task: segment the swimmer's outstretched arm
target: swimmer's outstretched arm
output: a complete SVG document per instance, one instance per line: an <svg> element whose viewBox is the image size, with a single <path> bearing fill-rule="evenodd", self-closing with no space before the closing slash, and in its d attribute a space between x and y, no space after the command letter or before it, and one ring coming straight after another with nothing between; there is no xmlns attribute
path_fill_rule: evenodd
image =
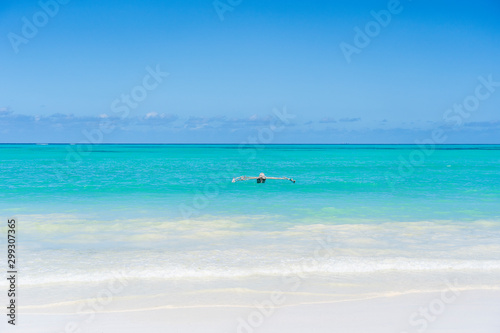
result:
<svg viewBox="0 0 500 333"><path fill-rule="evenodd" d="M257 179L260 177L253 177L242 176L234 178L233 178L232 182L241 181L246 180Z"/></svg>

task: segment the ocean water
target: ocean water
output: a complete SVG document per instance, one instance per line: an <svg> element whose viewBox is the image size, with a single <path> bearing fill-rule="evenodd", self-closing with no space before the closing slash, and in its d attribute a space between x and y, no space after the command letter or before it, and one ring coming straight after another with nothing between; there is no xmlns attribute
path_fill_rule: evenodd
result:
<svg viewBox="0 0 500 333"><path fill-rule="evenodd" d="M482 277L476 283L496 285L500 274L500 145L453 145L430 147L406 145L127 145L0 145L0 215L5 220L13 215L18 218L19 263L22 274L21 284L31 286L107 280L119 273L133 279L148 279L152 281L262 278L300 272L327 278L331 276L365 276L390 272L431 275L437 272L455 272ZM262 172L269 176L284 176L296 179L296 184L283 180L269 180L264 184L248 181L232 183L231 178L244 175L255 176ZM1 226L3 236L7 227Z"/></svg>

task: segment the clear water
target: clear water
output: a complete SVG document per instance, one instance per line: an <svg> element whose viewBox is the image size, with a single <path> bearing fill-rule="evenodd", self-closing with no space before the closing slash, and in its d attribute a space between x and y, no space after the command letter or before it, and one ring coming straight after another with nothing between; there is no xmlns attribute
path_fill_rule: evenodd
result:
<svg viewBox="0 0 500 333"><path fill-rule="evenodd" d="M266 275L301 269L300 262L313 254L318 245L327 242L321 249L329 254L312 270L324 274L346 271L359 273L376 270L437 270L441 269L500 270L500 146L491 145L422 147L407 145L282 145L260 146L216 145L0 145L0 212L4 219L15 215L19 220L19 241L23 251L21 260L25 274L25 283L39 283L106 278L112 271L126 269L135 277L174 278ZM264 185L251 181L231 183L233 176L257 176L261 171L270 176L286 176L296 179L296 184L283 180L268 180Z"/></svg>

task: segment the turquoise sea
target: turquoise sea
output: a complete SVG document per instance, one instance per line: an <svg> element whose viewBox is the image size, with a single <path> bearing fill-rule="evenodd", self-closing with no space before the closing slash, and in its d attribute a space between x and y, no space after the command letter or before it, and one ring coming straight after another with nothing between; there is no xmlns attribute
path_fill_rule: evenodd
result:
<svg viewBox="0 0 500 333"><path fill-rule="evenodd" d="M500 272L500 145L449 145L420 147L415 145L138 145L4 145L0 146L0 212L4 219L17 216L24 284L34 284L107 279L114 270L126 270L130 276L138 278L170 279L263 276L300 269L300 262L313 253L317 243L327 243L329 256L323 256L321 263L310 270L320 274L393 270L425 271L441 269ZM232 183L231 178L244 175L255 176L262 172L269 176L295 178L297 183L281 180L269 180L264 184L248 181Z"/></svg>

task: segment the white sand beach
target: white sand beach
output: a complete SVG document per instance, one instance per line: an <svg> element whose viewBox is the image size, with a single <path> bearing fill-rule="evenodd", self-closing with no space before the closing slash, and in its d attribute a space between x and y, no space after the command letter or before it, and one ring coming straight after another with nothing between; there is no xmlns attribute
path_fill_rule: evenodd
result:
<svg viewBox="0 0 500 333"><path fill-rule="evenodd" d="M448 305L442 311L436 300L440 298L440 292L415 293L331 302L300 304L258 310L255 306L250 307L224 306L200 306L186 307L152 306L135 310L98 312L95 316L64 313L47 308L43 312L33 310L21 312L18 326L14 329L8 328L5 332L31 332L35 333L56 332L119 332L130 333L139 331L152 332L192 332L196 333L223 332L249 333L254 332L377 332L383 333L392 332L454 332L497 333L500 327L498 312L500 305L500 291L482 290L461 291L461 299L456 304ZM419 309L433 307L428 313L428 318L419 314L412 323L412 314L418 313Z"/></svg>
<svg viewBox="0 0 500 333"><path fill-rule="evenodd" d="M35 288L25 287L16 327L6 327L5 332L47 333L80 332L178 332L195 333L312 332L373 332L378 333L445 332L498 333L500 326L500 288L460 274L453 277L448 273L432 278L407 274L407 281L413 281L415 287L411 289L409 284L403 282L405 278L404 274L395 273L391 283L378 284L393 273L378 274L371 283L365 277L353 276L337 277L334 283L331 278L308 276L287 276L288 280L255 277L243 280L191 281L176 281L116 280L98 284L85 284L47 285Z"/></svg>

